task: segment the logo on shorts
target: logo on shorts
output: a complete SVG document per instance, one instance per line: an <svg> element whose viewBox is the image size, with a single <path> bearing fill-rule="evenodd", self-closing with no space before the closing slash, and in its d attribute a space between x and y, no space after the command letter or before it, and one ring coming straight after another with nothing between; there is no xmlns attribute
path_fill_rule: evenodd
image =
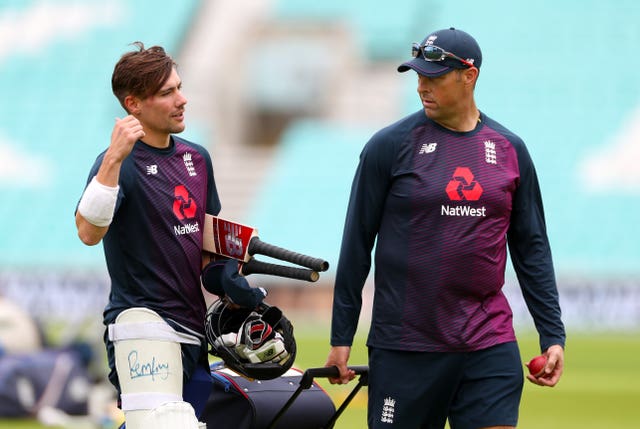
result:
<svg viewBox="0 0 640 429"><path fill-rule="evenodd" d="M381 423L388 423L392 424L394 420L395 406L396 400L390 397L384 398L384 402L381 415Z"/></svg>

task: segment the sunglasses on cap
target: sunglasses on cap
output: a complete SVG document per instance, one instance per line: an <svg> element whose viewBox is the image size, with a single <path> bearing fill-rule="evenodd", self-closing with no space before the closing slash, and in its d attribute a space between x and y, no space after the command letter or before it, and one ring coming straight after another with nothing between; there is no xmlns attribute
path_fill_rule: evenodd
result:
<svg viewBox="0 0 640 429"><path fill-rule="evenodd" d="M465 65L469 67L474 67L473 63L462 58L435 45L421 45L417 43L413 43L412 48L412 57L417 58L420 54L424 60L432 62L438 62L443 61L447 58L451 58L459 61Z"/></svg>

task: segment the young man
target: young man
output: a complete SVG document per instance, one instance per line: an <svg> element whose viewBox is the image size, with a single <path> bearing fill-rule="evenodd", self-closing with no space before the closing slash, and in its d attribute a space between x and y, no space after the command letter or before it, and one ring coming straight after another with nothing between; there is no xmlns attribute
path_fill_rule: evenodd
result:
<svg viewBox="0 0 640 429"><path fill-rule="evenodd" d="M355 376L346 367L361 308L361 292L371 264L371 252L376 242L374 307L368 340L370 373L368 423L370 428L444 428L447 418L452 429L503 428L516 427L523 382L522 363L513 329L511 311L502 290L507 258L507 244L526 301L539 334L541 350L549 358L543 375L528 380L543 386L554 386L562 375L565 336L539 186L532 161L522 140L477 109L473 96L482 60L479 45L468 33L452 28L434 32L413 47L413 59L399 66L400 73L411 69L417 72L421 110L376 133L363 149L352 187L335 284L330 352L326 364L339 366L340 376L333 383L346 383Z"/></svg>
<svg viewBox="0 0 640 429"><path fill-rule="evenodd" d="M93 245L103 241L106 261L112 285L109 300L104 312L105 336L110 369L109 379L118 390L129 429L149 425L149 415L167 402L189 402L197 416L206 403L210 390L210 380L204 324L206 309L200 281L203 267L202 234L205 213L218 214L221 206L214 178L211 158L204 148L176 136L185 129L184 117L187 101L182 92L182 83L174 62L161 46L146 48L141 42L135 42L136 50L124 54L115 66L112 77L112 90L128 115L115 121L109 147L98 156L90 172L87 185L76 211L76 223L79 237L84 244ZM204 281L205 285L223 295L225 280L249 289L245 279L238 276L237 262L229 261L233 268L224 263L207 267L215 285ZM162 417L158 429L172 420Z"/></svg>

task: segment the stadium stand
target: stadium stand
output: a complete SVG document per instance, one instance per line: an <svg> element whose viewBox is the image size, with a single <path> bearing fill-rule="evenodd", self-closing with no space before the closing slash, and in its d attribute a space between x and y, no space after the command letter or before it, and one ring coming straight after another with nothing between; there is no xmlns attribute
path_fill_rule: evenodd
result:
<svg viewBox="0 0 640 429"><path fill-rule="evenodd" d="M341 232L352 179L363 143L369 138L371 130L357 127L342 126L314 120L300 120L291 125L284 134L273 162L271 172L263 183L249 218L251 225L262 226L260 235L263 240L293 249L304 249L305 253L330 258L329 262L334 269L337 262L335 255L340 245Z"/></svg>
<svg viewBox="0 0 640 429"><path fill-rule="evenodd" d="M294 0L277 0L274 6L274 15L278 20L291 21L304 20L314 22L333 23L337 21L353 31L355 39L365 57L374 61L390 59L398 59L399 52L408 51L407 42L416 34L423 32L424 21L420 13L425 3L417 0L402 0L391 2L378 2L374 4L366 0L354 0L350 1L332 0L317 2L302 2Z"/></svg>
<svg viewBox="0 0 640 429"><path fill-rule="evenodd" d="M332 268L313 289L282 287L293 283L258 276L256 283L274 290L271 297L310 317L297 303L311 302L326 320L350 187L360 151L374 131L420 108L415 91L415 75L395 73L397 64L408 57L411 45L431 29L455 26L474 34L484 50L484 62L476 94L481 109L523 137L535 159L540 177L566 324L572 332L602 330L638 332L640 325L640 230L636 227L640 206L640 170L636 166L640 151L640 82L637 78L640 7L632 0L609 2L544 0L533 2L458 0L397 0L393 2L271 0L0 0L0 192L0 297L20 304L33 318L63 332L53 342L66 345L80 338L90 339L98 357L91 373L104 372L101 315L109 290L101 246L85 247L76 237L73 213L94 157L107 146L114 118L123 114L109 88L113 64L134 40L162 45L177 58L189 100L187 138L210 146L225 216L258 227L262 240L328 259ZM505 291L514 310L516 326L530 328L532 324L513 276L508 275ZM372 297L366 287L365 303Z"/></svg>
<svg viewBox="0 0 640 429"><path fill-rule="evenodd" d="M306 2L291 0L188 0L167 5L153 1L4 0L0 4L0 174L3 203L0 207L0 293L6 284L20 285L15 276L43 269L68 273L104 267L101 247L87 248L77 240L72 215L90 164L107 142L113 118L123 113L110 92L109 81L113 64L133 40L162 45L178 55L190 97L188 137L211 146L226 214L259 227L264 239L327 258L335 268L348 191L360 149L374 131L418 108L414 75L396 73L397 62L407 57L411 42L420 40L428 29L456 26L477 36L485 55L476 99L483 110L525 139L538 167L556 265L560 277L611 284L636 284L640 268L640 231L635 226L640 208L640 175L635 164L640 136L638 98L640 83L634 74L639 61L633 54L640 36L640 9L634 1L587 2L576 8L575 2L503 3L400 0L393 2L340 1ZM310 243L309 229L319 231Z"/></svg>
<svg viewBox="0 0 640 429"><path fill-rule="evenodd" d="M4 102L0 104L0 155L0 186L6 203L0 206L0 221L9 228L0 237L0 259L4 266L42 265L73 266L102 262L100 249L86 249L76 238L73 213L89 167L98 153L107 146L113 119L123 113L110 91L110 77L115 60L137 39L149 44L162 44L170 51L178 49L198 1L188 0L168 8L158 8L156 2L147 0L139 1L74 2L58 0L54 1L35 1L3 2L0 11L0 67L2 71L0 86Z"/></svg>

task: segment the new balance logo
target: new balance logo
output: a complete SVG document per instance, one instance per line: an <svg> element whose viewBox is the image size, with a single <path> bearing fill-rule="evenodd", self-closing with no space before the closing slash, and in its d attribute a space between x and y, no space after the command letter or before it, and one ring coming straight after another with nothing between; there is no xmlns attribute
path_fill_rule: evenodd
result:
<svg viewBox="0 0 640 429"><path fill-rule="evenodd" d="M437 143L433 142L434 143L426 143L422 145L420 149L419 154L424 154L431 153L435 151L437 146Z"/></svg>
<svg viewBox="0 0 640 429"><path fill-rule="evenodd" d="M158 173L158 169L157 165L153 164L155 165L150 165L146 166L146 174L149 175L155 175Z"/></svg>

